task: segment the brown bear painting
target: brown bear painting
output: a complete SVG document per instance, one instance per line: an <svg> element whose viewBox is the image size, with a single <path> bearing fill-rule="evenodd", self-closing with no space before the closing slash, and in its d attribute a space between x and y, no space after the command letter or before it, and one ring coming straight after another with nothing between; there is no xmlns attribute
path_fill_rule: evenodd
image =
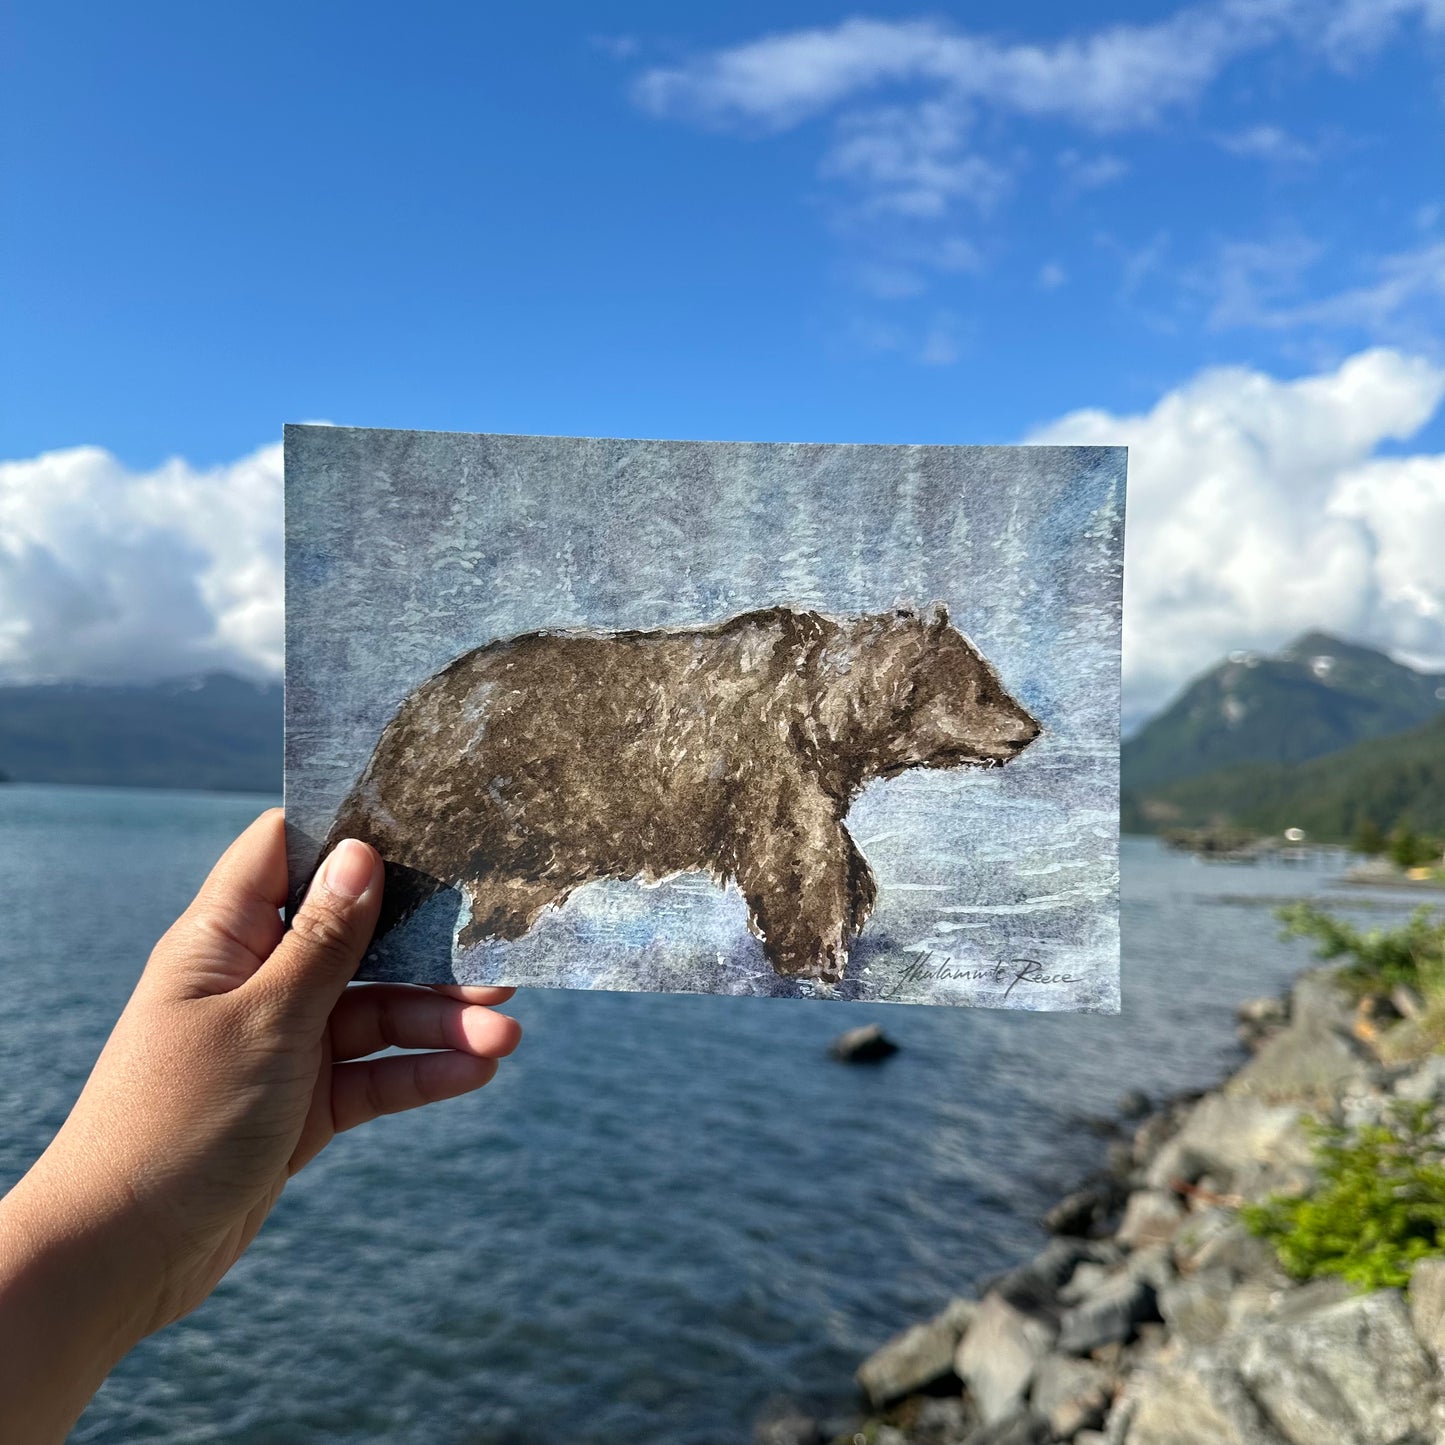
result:
<svg viewBox="0 0 1445 1445"><path fill-rule="evenodd" d="M579 887L605 878L650 882L693 870L738 886L767 961L779 975L837 984L878 895L873 872L844 824L849 808L866 784L916 769L1000 767L1014 759L1040 734L1040 724L1005 688L994 669L937 604L923 616L910 608L843 617L783 607L747 612L711 626L613 632L541 631L487 644L463 654L412 691L384 730L363 773L340 808L325 849L347 835L371 842L388 862L380 937L441 889L460 888L467 915L456 940L462 948L521 937Z"/></svg>
<svg viewBox="0 0 1445 1445"><path fill-rule="evenodd" d="M363 981L1108 1012L1119 1009L1119 686L1126 453L1122 448L713 442L425 432L311 425L285 428L285 801L291 906L343 834L370 840L387 862L381 924L356 976Z"/></svg>

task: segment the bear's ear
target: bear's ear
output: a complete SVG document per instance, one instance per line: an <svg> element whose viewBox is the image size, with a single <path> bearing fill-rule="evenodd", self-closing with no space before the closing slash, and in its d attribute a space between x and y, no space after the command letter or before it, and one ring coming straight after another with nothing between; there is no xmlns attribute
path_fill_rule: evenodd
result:
<svg viewBox="0 0 1445 1445"><path fill-rule="evenodd" d="M931 613L927 621L927 630L934 635L940 634L948 627L950 619L946 604L941 601L935 601L932 606Z"/></svg>

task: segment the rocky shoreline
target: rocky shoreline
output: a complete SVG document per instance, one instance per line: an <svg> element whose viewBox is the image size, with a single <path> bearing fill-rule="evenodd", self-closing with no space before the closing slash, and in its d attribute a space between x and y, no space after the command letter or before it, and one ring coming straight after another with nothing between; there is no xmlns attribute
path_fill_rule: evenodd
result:
<svg viewBox="0 0 1445 1445"><path fill-rule="evenodd" d="M757 1423L756 1445L1338 1445L1445 1445L1445 1257L1417 1262L1407 1290L1354 1291L1336 1276L1298 1283L1283 1272L1271 1247L1240 1222L1240 1206L1308 1187L1316 1158L1306 1123L1312 1116L1354 1127L1385 1120L1395 1099L1445 1103L1445 1054L1401 1065L1381 1061L1369 1019L1352 1008L1328 969L1301 974L1285 998L1258 1000L1239 1010L1248 1061L1217 1088L1151 1107L1141 1098L1129 1100L1105 1169L1051 1209L1044 1221L1054 1238L1036 1257L883 1344L857 1371L863 1405L855 1417L821 1422L786 1406Z"/></svg>

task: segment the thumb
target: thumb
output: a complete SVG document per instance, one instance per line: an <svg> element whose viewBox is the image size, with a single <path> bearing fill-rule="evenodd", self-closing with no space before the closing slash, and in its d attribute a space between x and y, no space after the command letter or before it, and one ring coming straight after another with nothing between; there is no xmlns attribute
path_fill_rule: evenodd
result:
<svg viewBox="0 0 1445 1445"><path fill-rule="evenodd" d="M379 913L384 875L382 861L375 849L355 839L343 839L323 861L288 931L257 976L257 980L322 1024L356 970L373 933Z"/></svg>

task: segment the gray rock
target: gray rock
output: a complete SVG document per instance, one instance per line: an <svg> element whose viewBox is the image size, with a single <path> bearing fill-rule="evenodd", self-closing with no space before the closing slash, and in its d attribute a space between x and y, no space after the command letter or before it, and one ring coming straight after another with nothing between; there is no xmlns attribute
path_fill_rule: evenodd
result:
<svg viewBox="0 0 1445 1445"><path fill-rule="evenodd" d="M1306 1318L1332 1306L1352 1298L1352 1293L1347 1283L1338 1276L1324 1276L1299 1285L1270 1292L1268 1314L1270 1319L1278 1323L1288 1323Z"/></svg>
<svg viewBox="0 0 1445 1445"><path fill-rule="evenodd" d="M1352 1023L1352 1003L1339 984L1337 970L1332 967L1321 967L1303 972L1297 976L1291 991L1289 1013L1291 1023L1308 1027L1324 1027L1348 1032Z"/></svg>
<svg viewBox="0 0 1445 1445"><path fill-rule="evenodd" d="M852 1063L876 1062L898 1052L899 1046L885 1035L878 1024L869 1024L846 1031L833 1042L831 1049L833 1056L841 1061Z"/></svg>
<svg viewBox="0 0 1445 1445"><path fill-rule="evenodd" d="M1400 1098L1414 1102L1426 1102L1445 1103L1445 1054L1433 1054L1415 1069L1397 1082L1394 1089L1395 1094Z"/></svg>
<svg viewBox="0 0 1445 1445"><path fill-rule="evenodd" d="M1278 1263L1274 1250L1266 1241L1253 1234L1232 1213L1229 1222L1202 1242L1187 1260L1176 1255L1181 1269L1199 1271L1221 1268L1229 1272L1235 1279L1262 1278L1282 1286L1286 1278Z"/></svg>
<svg viewBox="0 0 1445 1445"><path fill-rule="evenodd" d="M889 1340L865 1360L856 1373L856 1379L873 1406L880 1408L904 1396L926 1388L953 1374L953 1360L960 1338L972 1319L977 1307L971 1301L957 1300L934 1319L914 1325Z"/></svg>
<svg viewBox="0 0 1445 1445"><path fill-rule="evenodd" d="M1428 1428L1436 1393L1434 1368L1414 1333L1400 1292L1386 1289L1364 1296L1355 1296L1304 1315L1269 1323L1243 1336L1237 1358L1238 1377L1268 1415L1276 1430L1293 1445L1391 1445L1423 1434Z"/></svg>
<svg viewBox="0 0 1445 1445"><path fill-rule="evenodd" d="M1402 1018L1413 1020L1418 1019L1424 1014L1426 1006L1421 995L1407 984L1399 983L1392 989L1389 996L1391 1004Z"/></svg>
<svg viewBox="0 0 1445 1445"><path fill-rule="evenodd" d="M1150 1112L1152 1104L1148 1094L1138 1089L1132 1089L1125 1092L1120 1098L1116 1106L1117 1112L1121 1119L1132 1120L1141 1118Z"/></svg>
<svg viewBox="0 0 1445 1445"><path fill-rule="evenodd" d="M1049 1433L1047 1423L1031 1412L1021 1408L998 1420L983 1426L967 1437L964 1445L1047 1445Z"/></svg>
<svg viewBox="0 0 1445 1445"><path fill-rule="evenodd" d="M1002 1421L1020 1408L1039 1362L1051 1349L1057 1332L1049 1321L1015 1307L997 1291L991 1291L984 1299L958 1347L954 1362L955 1373L965 1382L986 1426Z"/></svg>
<svg viewBox="0 0 1445 1445"><path fill-rule="evenodd" d="M1197 1268L1197 1258L1203 1250L1237 1224L1237 1212L1221 1206L1208 1206L1193 1210L1184 1220L1171 1243L1171 1252L1180 1271L1187 1273Z"/></svg>
<svg viewBox="0 0 1445 1445"><path fill-rule="evenodd" d="M1104 1422L1112 1399L1114 1382L1110 1372L1094 1362L1051 1354L1037 1367L1029 1404L1034 1412L1046 1420L1053 1435L1061 1439L1070 1439L1081 1429L1096 1427Z"/></svg>
<svg viewBox="0 0 1445 1445"><path fill-rule="evenodd" d="M1241 1331L1271 1316L1278 1307L1286 1288L1262 1279L1246 1279L1236 1286L1227 1303L1226 1334Z"/></svg>
<svg viewBox="0 0 1445 1445"><path fill-rule="evenodd" d="M1371 1079L1376 1066L1361 1044L1315 1014L1308 1019L1297 1017L1289 1026L1262 1043L1255 1055L1229 1080L1224 1092L1233 1098L1256 1098L1267 1103L1302 1103L1314 1108L1327 1108L1349 1087Z"/></svg>
<svg viewBox="0 0 1445 1445"><path fill-rule="evenodd" d="M1141 1280L1151 1285L1156 1291L1165 1287L1176 1278L1170 1251L1167 1245L1152 1245L1136 1251L1128 1258L1125 1267L1128 1274L1136 1280Z"/></svg>
<svg viewBox="0 0 1445 1445"><path fill-rule="evenodd" d="M977 1413L969 1400L960 1395L921 1398L908 1424L909 1445L962 1445L979 1424Z"/></svg>
<svg viewBox="0 0 1445 1445"><path fill-rule="evenodd" d="M1107 1266L1091 1261L1080 1263L1066 1284L1060 1288L1058 1295L1059 1302L1064 1305L1077 1304L1101 1287L1113 1272Z"/></svg>
<svg viewBox="0 0 1445 1445"><path fill-rule="evenodd" d="M1435 1257L1416 1262L1411 1274L1408 1294L1411 1319L1418 1339L1437 1360L1445 1361L1445 1258Z"/></svg>
<svg viewBox="0 0 1445 1445"><path fill-rule="evenodd" d="M1156 1291L1152 1284L1125 1271L1111 1278L1077 1305L1067 1310L1061 1321L1058 1344L1061 1351L1082 1356L1108 1343L1125 1343L1132 1337L1138 1324L1146 1320L1158 1318Z"/></svg>
<svg viewBox="0 0 1445 1445"><path fill-rule="evenodd" d="M1239 1005L1236 1010L1236 1018L1239 1023L1265 1027L1282 1025L1288 1018L1288 1005L1283 998L1270 995L1249 1000Z"/></svg>
<svg viewBox="0 0 1445 1445"><path fill-rule="evenodd" d="M1137 1326L1136 1337L1127 1350L1127 1356L1131 1368L1137 1368L1147 1363L1150 1357L1158 1354L1169 1346L1170 1340L1168 1329L1161 1321L1148 1321Z"/></svg>
<svg viewBox="0 0 1445 1445"><path fill-rule="evenodd" d="M1380 1087L1351 1085L1347 1087L1338 1099L1337 1106L1338 1117L1343 1126L1352 1131L1377 1125L1385 1121L1389 1114L1393 1095Z"/></svg>
<svg viewBox="0 0 1445 1445"><path fill-rule="evenodd" d="M1101 1226L1123 1201L1125 1191L1117 1178L1110 1178L1093 1182L1067 1195L1046 1212L1041 1222L1051 1234L1080 1237L1086 1237L1095 1229Z"/></svg>
<svg viewBox="0 0 1445 1445"><path fill-rule="evenodd" d="M823 1439L816 1421L793 1402L780 1400L767 1405L753 1427L753 1445L820 1445Z"/></svg>
<svg viewBox="0 0 1445 1445"><path fill-rule="evenodd" d="M1159 1188L1133 1192L1129 1197L1122 1220L1115 1234L1116 1242L1130 1250L1170 1242L1185 1217L1185 1211L1175 1195Z"/></svg>
<svg viewBox="0 0 1445 1445"><path fill-rule="evenodd" d="M1225 1329L1229 1320L1229 1302L1236 1284L1229 1271L1219 1268L1199 1270L1190 1277L1176 1281L1159 1292L1158 1303L1161 1315L1175 1337L1190 1345L1211 1344Z"/></svg>
<svg viewBox="0 0 1445 1445"><path fill-rule="evenodd" d="M1239 1377L1227 1363L1202 1350L1167 1368L1147 1371L1132 1382L1127 1397L1117 1405L1111 1421L1110 1439L1115 1438L1114 1419L1124 1423L1117 1436L1122 1445L1288 1445L1272 1428Z"/></svg>
<svg viewBox="0 0 1445 1445"><path fill-rule="evenodd" d="M1108 1438L1102 1431L1092 1430L1084 1430L1077 1433L1074 1437L1074 1445L1108 1445Z"/></svg>
<svg viewBox="0 0 1445 1445"><path fill-rule="evenodd" d="M1159 1150L1177 1131L1181 1121L1173 1108L1149 1116L1139 1125L1133 1136L1130 1153L1130 1162L1137 1167L1144 1167L1152 1160Z"/></svg>
<svg viewBox="0 0 1445 1445"><path fill-rule="evenodd" d="M1294 1105L1271 1105L1254 1098L1209 1093L1192 1109L1179 1132L1155 1154L1145 1176L1150 1187L1167 1190L1176 1180L1191 1183L1207 1173L1230 1181L1237 1187L1243 1179L1262 1187L1289 1167L1310 1167L1312 1148L1301 1124L1302 1110Z"/></svg>
<svg viewBox="0 0 1445 1445"><path fill-rule="evenodd" d="M1128 1425L1119 1438L1128 1445L1388 1445L1425 1439L1436 1395L1430 1364L1412 1333L1399 1293L1386 1291L1320 1306L1321 1292L1296 1291L1296 1298L1279 1306L1273 1319L1257 1320L1239 1335L1223 1335L1215 1345L1192 1348L1175 1360L1136 1377L1114 1413Z"/></svg>
<svg viewBox="0 0 1445 1445"><path fill-rule="evenodd" d="M1050 1241L1040 1253L1030 1260L991 1281L988 1287L1017 1308L1029 1312L1047 1311L1053 1308L1058 1290L1073 1274L1080 1263L1098 1257L1101 1252L1089 1243L1075 1238L1060 1237Z"/></svg>

